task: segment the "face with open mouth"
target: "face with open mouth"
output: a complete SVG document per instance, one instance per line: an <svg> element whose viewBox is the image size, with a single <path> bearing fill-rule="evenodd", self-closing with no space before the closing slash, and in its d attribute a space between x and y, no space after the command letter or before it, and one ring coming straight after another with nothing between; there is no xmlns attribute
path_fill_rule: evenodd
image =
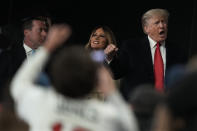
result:
<svg viewBox="0 0 197 131"><path fill-rule="evenodd" d="M160 16L155 16L151 18L147 21L147 23L144 28L146 33L155 41L158 42L163 42L167 37L167 33L168 29L167 28L168 22L164 17Z"/></svg>
<svg viewBox="0 0 197 131"><path fill-rule="evenodd" d="M91 47L92 49L96 49L96 50L100 49L104 49L106 47L107 43L107 39L103 29L102 28L98 28L93 34L90 39Z"/></svg>

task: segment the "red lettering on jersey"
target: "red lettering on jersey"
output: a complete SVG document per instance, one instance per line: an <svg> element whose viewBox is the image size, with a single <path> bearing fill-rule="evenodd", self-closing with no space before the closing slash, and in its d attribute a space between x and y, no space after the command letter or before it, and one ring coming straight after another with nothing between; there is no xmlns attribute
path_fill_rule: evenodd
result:
<svg viewBox="0 0 197 131"><path fill-rule="evenodd" d="M91 131L89 130L81 127L77 127L76 129L75 127L73 131Z"/></svg>
<svg viewBox="0 0 197 131"><path fill-rule="evenodd" d="M55 124L54 124L52 128L53 128L53 131L61 131L62 127L62 124L61 123L57 123Z"/></svg>

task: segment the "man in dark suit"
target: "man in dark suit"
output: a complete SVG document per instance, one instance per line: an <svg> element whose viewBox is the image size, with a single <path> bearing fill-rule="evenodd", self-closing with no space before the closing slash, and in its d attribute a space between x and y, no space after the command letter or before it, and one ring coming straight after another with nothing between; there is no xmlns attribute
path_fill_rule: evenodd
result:
<svg viewBox="0 0 197 131"><path fill-rule="evenodd" d="M117 54L117 48L113 45L109 45L105 51L107 57L107 61L113 73L115 79L123 78L121 84L120 90L127 101L129 94L136 86L149 83L150 84L154 84L156 89L163 92L165 88L164 82L167 69L176 64L184 64L187 60L187 56L182 52L174 45L166 40L167 39L168 23L168 18L169 14L167 10L161 9L151 9L145 13L142 17L142 26L144 32L147 36L143 38L138 38L126 41L126 42L122 44ZM156 65L156 61L155 58L157 45L160 52L160 57L162 62L159 66L159 68L162 67L162 69L159 69L160 73L159 79L156 75L156 67L153 65Z"/></svg>
<svg viewBox="0 0 197 131"><path fill-rule="evenodd" d="M20 66L24 60L25 59L31 56L34 50L37 50L43 43L45 39L47 34L46 19L40 16L32 16L34 17L30 17L23 20L23 31L24 37L23 41L20 41L14 45L12 49L13 63L14 63L13 68L13 73L15 73Z"/></svg>
<svg viewBox="0 0 197 131"><path fill-rule="evenodd" d="M50 26L50 24L46 22L52 22L52 17L46 13L41 10L37 9L39 10L29 10L25 12L30 17L27 17L21 21L18 21L7 24L0 27L0 43L1 41L0 48L0 101L1 99L2 94L4 94L3 90L10 85L9 84L9 83L12 78L15 74L18 69L26 58L28 59L32 52L32 49L37 49L41 46L44 41L46 37L47 30L47 26Z"/></svg>
<svg viewBox="0 0 197 131"><path fill-rule="evenodd" d="M41 46L45 39L47 34L46 22L46 18L38 16L26 18L23 22L23 32L21 32L21 26L22 25L13 23L12 25L7 25L3 28L2 33L0 39L0 41L8 46L9 44L9 47L7 47L1 51L0 56L1 63L0 66L1 67L0 76L1 79L0 86L1 89L8 85L13 76L26 58L28 59L28 58L32 53L32 51L37 49ZM24 35L22 37L21 33L22 34ZM1 47L4 48L6 47Z"/></svg>

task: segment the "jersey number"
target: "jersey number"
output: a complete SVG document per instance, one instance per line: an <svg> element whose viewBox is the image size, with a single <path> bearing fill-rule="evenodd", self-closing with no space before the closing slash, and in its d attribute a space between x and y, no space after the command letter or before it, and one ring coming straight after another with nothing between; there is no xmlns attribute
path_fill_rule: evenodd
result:
<svg viewBox="0 0 197 131"><path fill-rule="evenodd" d="M53 131L61 131L62 129L62 124L61 123L57 123L55 124L54 124L52 128L53 128ZM77 127L72 130L74 131L91 131L85 128L79 127Z"/></svg>

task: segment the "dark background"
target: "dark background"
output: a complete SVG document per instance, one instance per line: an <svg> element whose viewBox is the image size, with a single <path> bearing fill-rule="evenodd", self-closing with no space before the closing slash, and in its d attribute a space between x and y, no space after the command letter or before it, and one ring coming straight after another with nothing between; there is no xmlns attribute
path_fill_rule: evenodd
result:
<svg viewBox="0 0 197 131"><path fill-rule="evenodd" d="M108 1L94 0L90 1L82 0L71 0L67 1L49 0L38 1L28 0L23 2L16 0L8 0L0 5L0 14L2 17L0 24L2 25L19 21L23 18L28 17L32 11L38 12L41 10L47 10L55 21L64 21L69 23L73 27L74 33L74 38L76 43L84 44L88 41L90 33L94 27L101 24L109 26L114 32L116 37L119 44L120 45L122 41L131 37L141 36L144 35L141 26L141 17L143 13L152 8L163 8L167 9L170 13L168 38L182 48L192 56L197 53L197 12L196 0L179 1L174 0L168 1L164 0L160 1L153 0L143 1L145 0L131 1L123 1L125 0L117 1Z"/></svg>

